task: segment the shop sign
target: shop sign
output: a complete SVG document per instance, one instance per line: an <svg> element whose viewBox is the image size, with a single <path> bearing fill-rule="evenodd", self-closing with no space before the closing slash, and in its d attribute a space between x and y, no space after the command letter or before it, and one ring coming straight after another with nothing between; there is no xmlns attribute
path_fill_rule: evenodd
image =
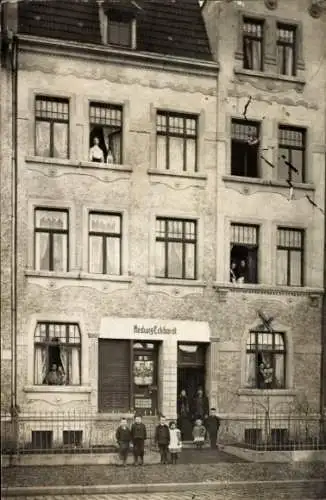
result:
<svg viewBox="0 0 326 500"><path fill-rule="evenodd" d="M168 328L164 326L160 325L155 325L151 327L146 327L142 325L134 325L133 330L135 334L159 335L163 334L174 335L178 334L177 333L177 329L176 327L172 328Z"/></svg>

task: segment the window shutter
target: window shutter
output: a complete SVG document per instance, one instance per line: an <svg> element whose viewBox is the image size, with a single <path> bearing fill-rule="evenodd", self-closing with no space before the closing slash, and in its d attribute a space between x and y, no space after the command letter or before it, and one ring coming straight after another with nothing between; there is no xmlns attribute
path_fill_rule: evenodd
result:
<svg viewBox="0 0 326 500"><path fill-rule="evenodd" d="M130 407L130 342L127 340L105 340L99 340L99 411L108 412L113 410L128 411Z"/></svg>

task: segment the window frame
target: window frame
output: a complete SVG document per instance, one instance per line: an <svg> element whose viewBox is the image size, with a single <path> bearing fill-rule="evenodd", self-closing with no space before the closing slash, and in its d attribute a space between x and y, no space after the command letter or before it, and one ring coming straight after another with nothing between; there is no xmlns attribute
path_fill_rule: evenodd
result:
<svg viewBox="0 0 326 500"><path fill-rule="evenodd" d="M166 159L164 171L171 171L170 158L170 138L172 137L183 138L183 165L182 172L192 174L191 170L187 169L187 139L195 139L195 164L193 172L198 173L198 143L199 117L197 114L176 112L167 110L156 110L156 137L161 136L166 137L165 151ZM170 123L169 125L170 118L183 118L183 133L179 134L175 132L170 132ZM195 120L195 135L187 134L186 119ZM166 120L166 131L158 130L158 116L164 116ZM157 154L157 147L158 143L156 139L156 156Z"/></svg>
<svg viewBox="0 0 326 500"><path fill-rule="evenodd" d="M297 41L298 35L297 33L298 29L297 25L292 25L281 21L277 21L276 26L276 51L278 51L278 48L281 47L283 48L282 55L282 67L283 71L280 72L281 75L287 76L297 76ZM290 75L285 72L284 69L286 64L286 60L285 49L287 47L292 47L292 71ZM282 41L279 38L278 31L281 29L293 32L293 43ZM276 63L277 66L277 60Z"/></svg>
<svg viewBox="0 0 326 500"><path fill-rule="evenodd" d="M43 271L58 272L53 269L53 234L62 234L66 235L67 239L67 255L66 270L61 272L69 272L69 265L70 261L69 257L70 251L69 239L70 231L69 209L65 208L37 206L36 206L34 208L34 258L33 258L35 270ZM67 218L67 229L36 228L36 216L38 211L48 211L53 212L62 213L66 214ZM50 269L47 270L43 269L37 269L36 255L37 245L36 237L37 233L45 233L49 235L49 253Z"/></svg>
<svg viewBox="0 0 326 500"><path fill-rule="evenodd" d="M34 385L41 386L45 386L48 384L42 383L37 383L35 379L35 375L36 357L37 348L45 348L49 353L49 347L54 344L50 339L50 334L49 329L50 326L63 325L66 327L66 342L60 342L60 346L62 346L68 350L72 351L73 348L77 349L79 353L78 359L79 377L79 383L75 384L67 383L59 385L54 384L55 387L76 386L81 386L82 380L82 338L81 333L80 326L78 322L55 321L41 321L37 322L34 332L33 343L33 348L34 352L33 361L34 362L33 369L33 377ZM69 328L72 326L76 328L79 334L79 342L69 342ZM47 340L43 341L36 341L37 333L43 324L46 328L46 334ZM51 366L48 366L48 372ZM66 378L69 380L69 377Z"/></svg>
<svg viewBox="0 0 326 500"><path fill-rule="evenodd" d="M91 111L92 107L101 109L106 110L115 111L119 111L121 115L120 126L120 152L119 150L120 162L113 162L112 165L122 165L124 160L123 156L123 152L124 118L124 109L123 105L119 104L93 100L88 101L88 122L89 130L88 141L89 143L88 148L88 152L91 147L90 140L92 132L92 127L101 127L103 128L112 126L114 125L104 124L99 121L99 122L92 121L92 116ZM87 158L89 161L88 153ZM108 163L105 160L104 163Z"/></svg>
<svg viewBox="0 0 326 500"><path fill-rule="evenodd" d="M292 152L293 150L302 152L302 179L298 182L305 183L306 181L306 165L307 143L307 129L303 127L294 126L286 124L278 124L278 152L281 149L286 149L289 153L289 157L288 161L292 164ZM302 135L302 141L303 145L302 147L298 146L291 146L281 143L281 130L285 130L293 132L300 132ZM288 179L292 182L292 169L288 166Z"/></svg>
<svg viewBox="0 0 326 500"><path fill-rule="evenodd" d="M259 390L266 390L266 388L262 388L258 387L258 376L259 372L258 357L259 352L271 354L272 361L273 375L274 380L275 378L275 354L283 354L283 380L284 382L282 387L276 387L275 385L268 389L273 390L282 390L286 389L287 385L287 371L288 353L286 341L286 334L282 331L268 331L256 328L258 329L251 329L249 332L249 339L252 334L256 335L255 336L255 341L254 348L248 348L248 336L246 343L246 363L248 354L255 354L255 387L247 387L248 389ZM272 345L272 349L268 349L259 351L258 346L258 335L272 335L273 341ZM281 350L275 348L275 341L276 335L280 335L283 340L283 349Z"/></svg>
<svg viewBox="0 0 326 500"><path fill-rule="evenodd" d="M38 122L45 122L50 123L50 142L49 147L50 153L48 158L57 158L62 159L59 157L54 157L54 123L63 123L67 124L67 155L65 159L70 159L70 99L67 97L62 97L52 96L41 94L37 94L34 98L34 151L37 156L37 134L36 130ZM49 103L50 102L60 103L68 105L68 116L67 120L49 117L41 117L37 116L37 104L36 104L38 100Z"/></svg>
<svg viewBox="0 0 326 500"><path fill-rule="evenodd" d="M300 260L301 264L300 268L301 276L301 282L300 286L303 287L305 283L304 269L305 265L305 230L301 228L297 228L282 226L278 226L277 229L276 259L278 261L278 250L287 251L287 285L282 285L276 284L279 286L298 286L291 284L291 254L293 251L300 252ZM299 250L298 247L284 246L278 244L278 240L279 230L284 230L289 231L296 232L301 234L301 246Z"/></svg>
<svg viewBox="0 0 326 500"><path fill-rule="evenodd" d="M132 48L133 44L133 19L129 17L123 18L125 17L114 15L107 15L107 21L106 34L107 44L117 47L126 48ZM119 26L119 43L110 41L110 24L120 25L128 25L129 38L128 43L121 43L120 30Z"/></svg>
<svg viewBox="0 0 326 500"><path fill-rule="evenodd" d="M101 236L102 240L102 246L103 256L102 269L107 271L107 238L119 238L119 276L123 275L122 274L123 248L123 215L118 212L108 212L97 210L90 210L88 213L88 270L91 274L90 267L91 264L90 259L90 240L91 236ZM119 217L120 221L120 233L107 233L98 231L91 231L90 228L91 215L96 215L100 215L111 216L115 216ZM91 273L100 275L115 276L103 271L102 273Z"/></svg>
<svg viewBox="0 0 326 500"><path fill-rule="evenodd" d="M259 284L259 258L260 236L260 225L256 224L237 222L231 222L230 225L231 236L230 237L229 262L229 266L231 266L231 254L234 246L241 246L245 247L250 250L255 250L256 260L255 281L249 281L244 284L250 284L255 285ZM232 227L234 226L246 228L255 228L256 235L256 239L257 243L255 244L250 244L240 243L232 240Z"/></svg>
<svg viewBox="0 0 326 500"><path fill-rule="evenodd" d="M256 18L249 15L244 15L242 19L242 42L243 64L243 69L250 71L264 71L265 44L265 20ZM259 69L252 68L246 67L245 63L246 59L245 52L246 40L253 40L260 43L261 54L260 57L260 65ZM261 27L261 37L252 35L247 33L244 28L246 24L249 24Z"/></svg>
<svg viewBox="0 0 326 500"><path fill-rule="evenodd" d="M247 120L235 117L231 119L231 139L230 170L230 174L233 176L245 177L249 178L254 179L260 178L261 173L260 150L260 142L261 126L261 122L254 120ZM237 173L233 173L233 160L232 150L234 144L247 144L247 149L252 148L247 141L240 139L233 135L233 126L238 124L247 126L251 128L255 128L256 136L258 140L257 147L256 170L257 174L256 176L252 176L248 174L248 160L247 158L248 154L246 154L246 159L244 162L244 176ZM250 136L248 133L248 141Z"/></svg>
<svg viewBox="0 0 326 500"><path fill-rule="evenodd" d="M156 242L164 242L164 276L158 276L156 273L156 265L155 268L155 278L158 279L180 280L195 281L198 279L198 265L197 261L198 257L198 222L196 219L188 218L187 219L178 217L157 216L155 219L155 256L156 254ZM174 277L168 275L168 246L170 242L182 243L182 277ZM186 253L185 251L187 242L194 246L194 261L193 278L189 278L185 276L186 270ZM182 222L182 238L170 238L167 236L168 232L168 222ZM195 231L194 230L195 236L194 240L190 240L184 237L185 231L185 223L193 223ZM158 237L156 233L157 221L164 221L165 225L164 233L164 237Z"/></svg>

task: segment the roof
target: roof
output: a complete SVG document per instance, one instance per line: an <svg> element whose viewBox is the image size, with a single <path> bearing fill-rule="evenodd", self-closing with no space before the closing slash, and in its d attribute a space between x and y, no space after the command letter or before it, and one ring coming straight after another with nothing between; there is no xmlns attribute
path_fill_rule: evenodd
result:
<svg viewBox="0 0 326 500"><path fill-rule="evenodd" d="M135 1L127 0L137 8L137 51L148 52L204 60L212 60L208 39L198 0L139 0ZM101 44L98 4L96 0L24 0L19 2L18 17L18 33L92 44ZM124 4L120 7L125 8L126 0L123 0ZM121 0L114 0L115 5Z"/></svg>

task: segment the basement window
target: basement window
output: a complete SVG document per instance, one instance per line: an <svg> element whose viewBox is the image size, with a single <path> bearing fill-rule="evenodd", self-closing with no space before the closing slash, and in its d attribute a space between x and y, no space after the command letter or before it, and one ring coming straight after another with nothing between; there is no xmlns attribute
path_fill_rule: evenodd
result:
<svg viewBox="0 0 326 500"><path fill-rule="evenodd" d="M82 439L83 431L79 430L65 430L67 431L63 431L63 442L64 446L80 447L82 444Z"/></svg>
<svg viewBox="0 0 326 500"><path fill-rule="evenodd" d="M53 431L49 430L38 430L36 431L32 431L32 449L34 450L38 450L51 449L53 445Z"/></svg>

